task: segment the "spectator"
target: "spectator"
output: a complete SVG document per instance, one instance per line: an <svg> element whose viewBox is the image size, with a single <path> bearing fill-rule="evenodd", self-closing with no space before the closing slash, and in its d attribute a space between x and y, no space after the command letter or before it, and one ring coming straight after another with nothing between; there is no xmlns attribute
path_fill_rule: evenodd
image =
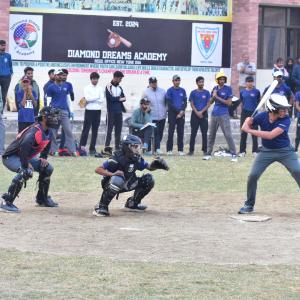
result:
<svg viewBox="0 0 300 300"><path fill-rule="evenodd" d="M34 109L37 105L38 98L36 92L33 90L28 77L24 76L21 83L22 87L18 90L17 94L18 112L18 132L20 133L26 128L31 125L35 122Z"/></svg>
<svg viewBox="0 0 300 300"><path fill-rule="evenodd" d="M40 102L40 92L39 87L37 83L33 78L33 74L34 70L32 67L26 67L24 70L24 76L28 78L32 87L32 90L36 93L38 101L37 100L37 105L34 109L34 115L37 116L39 111L42 107L40 106L42 106ZM21 89L22 89L22 80L20 80L15 87L15 97L16 107L18 107L17 96L18 91Z"/></svg>
<svg viewBox="0 0 300 300"><path fill-rule="evenodd" d="M295 92L295 87L292 79L292 75L294 66L294 60L292 58L288 58L286 62L285 68L287 71L289 75L288 76L286 79L285 83L290 87L293 93Z"/></svg>
<svg viewBox="0 0 300 300"><path fill-rule="evenodd" d="M276 60L276 62L272 70L272 74L274 77L274 73L278 71L281 71L283 75L283 79L284 81L288 80L289 76L289 74L287 70L285 69L284 64L284 59L280 57Z"/></svg>
<svg viewBox="0 0 300 300"><path fill-rule="evenodd" d="M150 102L150 106L152 118L153 118L152 122L155 123L156 127L154 127L154 149L156 154L159 155L163 153L160 148L160 144L162 140L165 126L167 111L167 107L165 98L166 92L163 88L158 87L157 82L157 77L149 77L149 85L147 89L143 92L143 98L147 98Z"/></svg>
<svg viewBox="0 0 300 300"><path fill-rule="evenodd" d="M241 129L246 119L246 118L251 117L257 106L260 100L260 91L254 87L254 79L252 76L248 76L247 78L246 76L246 88L240 91L240 99L242 104L242 108L240 124ZM246 154L246 152L247 132L241 131L240 148L239 158L240 157L244 157ZM255 156L258 151L258 139L256 136L252 135L252 152ZM256 126L252 128L258 130L258 126Z"/></svg>
<svg viewBox="0 0 300 300"><path fill-rule="evenodd" d="M3 105L2 96L0 92L0 156L2 156L4 152L5 142L5 126L3 120L3 112L2 114L3 109Z"/></svg>
<svg viewBox="0 0 300 300"><path fill-rule="evenodd" d="M190 104L192 108L191 121L191 130L190 145L189 156L194 154L195 141L198 130L200 126L202 137L202 150L204 154L207 152L207 143L208 121L208 115L207 111L210 105L210 94L208 90L204 89L204 78L200 76L196 78L197 89L192 91L189 98Z"/></svg>
<svg viewBox="0 0 300 300"><path fill-rule="evenodd" d="M47 106L47 96L46 92L49 86L55 82L55 77L54 73L55 71L54 69L50 69L48 72L49 79L47 83L45 84L43 88L44 94L44 106Z"/></svg>
<svg viewBox="0 0 300 300"><path fill-rule="evenodd" d="M113 128L115 128L115 149L118 150L120 149L120 143L122 127L123 120L123 116L122 112L126 112L124 105L124 103L126 100L123 90L119 85L125 75L121 71L117 71L113 73L113 78L110 84L107 85L105 92L107 104L107 120L106 118L107 125L107 129L105 141L105 146L104 153L111 151L110 145L112 133Z"/></svg>
<svg viewBox="0 0 300 300"><path fill-rule="evenodd" d="M212 157L212 153L217 131L220 126L229 147L229 150L232 156L231 161L233 162L237 162L236 150L232 134L228 108L231 104L233 95L232 94L232 90L230 86L226 85L227 79L226 75L222 71L216 74L216 82L219 84L213 88L211 102L215 102L215 104L211 116L209 131L208 147L206 155L203 158L203 160L210 160Z"/></svg>
<svg viewBox="0 0 300 300"><path fill-rule="evenodd" d="M144 152L147 152L147 154L151 154L148 152L148 146L149 146L153 130L152 121L152 117L150 113L150 101L146 98L142 98L140 101L140 107L135 110L134 111L131 118L130 123L132 130L132 134L137 136L141 138L143 142L143 146L142 148Z"/></svg>
<svg viewBox="0 0 300 300"><path fill-rule="evenodd" d="M55 83L49 86L46 92L47 96L47 104L59 110L61 118L61 124L66 136L66 147L68 148L69 152L72 156L77 156L76 149L69 117L69 109L68 102L69 102L68 98L70 97L68 85L64 82L62 80L63 75L63 71L60 69L55 72ZM58 145L56 137L57 137L58 127L56 128L52 128L53 134L50 153L53 155L58 155Z"/></svg>
<svg viewBox="0 0 300 300"><path fill-rule="evenodd" d="M294 66L292 76L292 80L295 86L295 91L299 91L300 89L300 56L298 57L297 58L297 64Z"/></svg>
<svg viewBox="0 0 300 300"><path fill-rule="evenodd" d="M299 145L300 139L300 91L298 91L295 96L296 100L295 103L295 107L297 114L296 116L297 118L296 137L295 140L295 152L298 152Z"/></svg>
<svg viewBox="0 0 300 300"><path fill-rule="evenodd" d="M184 135L185 115L185 111L187 104L187 98L185 89L181 88L180 85L181 80L178 75L174 75L172 79L173 86L168 89L166 95L166 99L168 107L168 118L169 126L168 130L167 151L168 156L173 154L173 139L175 128L177 129L177 138L178 154L181 156L185 155L183 150L184 146Z"/></svg>
<svg viewBox="0 0 300 300"><path fill-rule="evenodd" d="M95 147L98 134L98 129L100 124L101 116L101 110L104 99L104 91L98 83L100 77L98 73L92 72L90 75L90 79L91 83L84 88L84 96L87 103L85 108L84 121L83 128L80 141L80 146L84 148L84 151L86 146L90 128L92 127L92 134L89 149L89 154L98 157L102 157L102 155L96 151Z"/></svg>
<svg viewBox="0 0 300 300"><path fill-rule="evenodd" d="M3 104L0 113L3 113L4 108L5 108L7 93L10 85L11 79L12 73L13 75L13 70L11 56L10 54L5 52L6 47L6 43L4 40L0 40L0 82L1 96Z"/></svg>

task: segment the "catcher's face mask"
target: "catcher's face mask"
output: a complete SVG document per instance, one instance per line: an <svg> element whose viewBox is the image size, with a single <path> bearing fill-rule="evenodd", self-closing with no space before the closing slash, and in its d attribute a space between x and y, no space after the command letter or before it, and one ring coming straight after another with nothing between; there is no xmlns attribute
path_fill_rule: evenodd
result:
<svg viewBox="0 0 300 300"><path fill-rule="evenodd" d="M139 144L130 144L128 147L130 151L133 158L138 158L140 156L141 150L141 145Z"/></svg>
<svg viewBox="0 0 300 300"><path fill-rule="evenodd" d="M57 128L59 125L60 119L61 121L61 116L59 110L52 108L48 114L45 114L46 119L46 123L47 127L52 128Z"/></svg>

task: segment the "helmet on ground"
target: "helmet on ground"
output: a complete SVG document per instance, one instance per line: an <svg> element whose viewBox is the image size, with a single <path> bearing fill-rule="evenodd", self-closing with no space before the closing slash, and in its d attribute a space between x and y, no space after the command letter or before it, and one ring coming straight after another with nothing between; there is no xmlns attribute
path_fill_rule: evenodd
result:
<svg viewBox="0 0 300 300"><path fill-rule="evenodd" d="M267 110L270 112L278 112L280 108L281 109L286 109L291 107L291 106L288 102L287 98L285 96L275 93L273 94L271 94L270 98L267 100L265 105Z"/></svg>
<svg viewBox="0 0 300 300"><path fill-rule="evenodd" d="M219 69L221 70L217 73L216 72L215 79L216 83L218 83L218 80L221 78L225 78L225 84L227 81L227 77L224 72L223 69Z"/></svg>
<svg viewBox="0 0 300 300"><path fill-rule="evenodd" d="M50 128L54 128L58 127L59 123L61 119L60 111L58 109L48 106L44 106L40 111L37 118L38 118L38 121L42 121L42 118L45 117L46 119L46 125Z"/></svg>
<svg viewBox="0 0 300 300"><path fill-rule="evenodd" d="M137 136L130 134L124 136L121 143L122 149L122 150L126 156L127 156L134 160L138 160L140 156L141 147L142 143L141 139Z"/></svg>

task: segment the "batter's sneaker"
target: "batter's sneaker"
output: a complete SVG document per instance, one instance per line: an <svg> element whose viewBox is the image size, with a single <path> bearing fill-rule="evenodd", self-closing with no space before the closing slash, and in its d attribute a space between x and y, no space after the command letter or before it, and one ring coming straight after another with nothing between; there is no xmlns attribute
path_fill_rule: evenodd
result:
<svg viewBox="0 0 300 300"><path fill-rule="evenodd" d="M237 155L232 155L231 160L231 162L238 162L238 160Z"/></svg>
<svg viewBox="0 0 300 300"><path fill-rule="evenodd" d="M138 204L134 203L134 200L133 202L132 197L129 197L125 205L125 208L130 211L130 210L132 211L136 210L134 211L143 211L147 209L147 206L140 203Z"/></svg>
<svg viewBox="0 0 300 300"><path fill-rule="evenodd" d="M93 210L93 215L99 217L106 217L110 215L107 207L97 207L99 208L95 208L94 212Z"/></svg>
<svg viewBox="0 0 300 300"><path fill-rule="evenodd" d="M249 206L245 205L241 208L240 209L238 213L241 214L247 214L253 212L253 210L254 210L252 206Z"/></svg>
<svg viewBox="0 0 300 300"><path fill-rule="evenodd" d="M20 211L13 203L7 202L4 200L3 200L0 206L0 210L5 212L20 213Z"/></svg>
<svg viewBox="0 0 300 300"><path fill-rule="evenodd" d="M207 154L203 156L202 160L207 160L207 161L212 159L212 156L208 154Z"/></svg>

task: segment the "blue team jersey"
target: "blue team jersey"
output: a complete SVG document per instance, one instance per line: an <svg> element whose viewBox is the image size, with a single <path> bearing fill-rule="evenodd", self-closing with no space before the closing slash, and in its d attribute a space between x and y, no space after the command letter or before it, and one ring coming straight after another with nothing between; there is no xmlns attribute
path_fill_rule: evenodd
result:
<svg viewBox="0 0 300 300"><path fill-rule="evenodd" d="M300 104L300 91L298 91L295 96L296 102L298 102L299 106ZM300 118L300 112L297 111L297 118Z"/></svg>
<svg viewBox="0 0 300 300"><path fill-rule="evenodd" d="M247 89L243 89L240 93L240 99L243 105L243 110L251 112L255 111L256 108L260 100L260 92L258 89L254 88L253 88L249 90Z"/></svg>
<svg viewBox="0 0 300 300"><path fill-rule="evenodd" d="M197 111L201 111L204 107L205 108L209 101L211 97L209 91L204 89L203 90L195 89L190 93L189 100L192 104L193 103Z"/></svg>
<svg viewBox="0 0 300 300"><path fill-rule="evenodd" d="M18 122L23 122L34 123L35 121L34 111L34 107L31 99L26 100L26 103L24 107L23 106L21 103L23 99L24 94L24 90L23 89L19 89L16 96L17 96L18 112ZM32 93L35 100L37 101L37 95L33 89L32 92Z"/></svg>
<svg viewBox="0 0 300 300"><path fill-rule="evenodd" d="M267 112L263 112L255 116L253 121L253 125L256 125L260 126L261 130L264 131L271 131L276 128L278 127L282 129L283 129L283 133L271 140L262 139L262 145L267 148L272 149L277 149L285 147L288 147L290 144L289 136L288 135L288 131L291 124L291 120L289 116L285 116L284 118L281 118L276 121L272 123L270 123L269 118L269 113Z"/></svg>
<svg viewBox="0 0 300 300"><path fill-rule="evenodd" d="M69 110L67 98L67 95L70 94L70 87L69 85L65 83L60 84L52 83L47 89L47 97L51 97L51 100L50 105L55 108L58 108L64 110Z"/></svg>
<svg viewBox="0 0 300 300"><path fill-rule="evenodd" d="M166 97L167 102L178 111L185 110L186 106L186 102L187 98L185 89L181 88L182 87L176 88L172 87L167 90Z"/></svg>
<svg viewBox="0 0 300 300"><path fill-rule="evenodd" d="M290 96L291 98L292 92L289 86L288 87L285 83L281 83L279 86L276 86L272 93L273 94L278 94L286 96L289 100ZM266 92L269 87L269 86L264 90L264 95Z"/></svg>
<svg viewBox="0 0 300 300"><path fill-rule="evenodd" d="M233 95L232 90L230 86L225 85L221 88L218 87L220 86L215 86L211 94L212 96L213 91L216 90L217 90L217 95L221 98L225 100L227 100L233 97ZM212 113L213 116L229 115L228 107L227 105L222 103L217 100L216 99L215 104Z"/></svg>

